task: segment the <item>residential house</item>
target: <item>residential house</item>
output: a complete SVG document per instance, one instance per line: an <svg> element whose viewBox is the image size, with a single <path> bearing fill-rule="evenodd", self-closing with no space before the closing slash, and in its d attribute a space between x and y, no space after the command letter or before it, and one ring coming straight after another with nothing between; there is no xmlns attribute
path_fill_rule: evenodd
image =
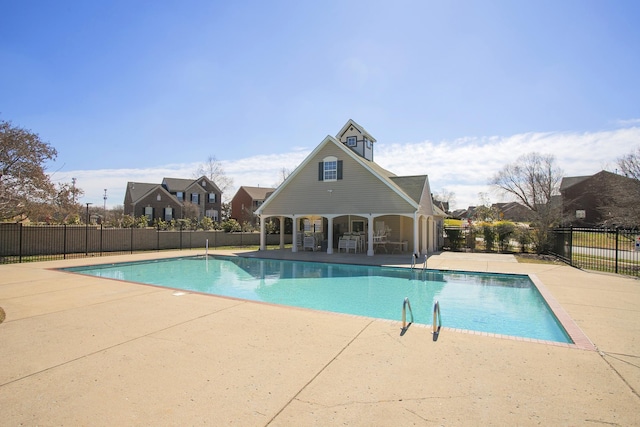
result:
<svg viewBox="0 0 640 427"><path fill-rule="evenodd" d="M532 220L532 213L531 209L520 203L516 202L507 202L505 203L493 203L492 208L497 212L499 220L504 220L516 222L527 222Z"/></svg>
<svg viewBox="0 0 640 427"><path fill-rule="evenodd" d="M167 221L189 217L203 218L208 217L216 222L220 222L220 214L222 206L221 198L222 194L219 188L206 176L195 179L164 178L161 184L128 182L124 202L124 213L135 217L146 216L150 224L157 218Z"/></svg>
<svg viewBox="0 0 640 427"><path fill-rule="evenodd" d="M638 226L640 222L640 213L637 206L640 199L640 181L603 170L591 176L564 177L561 182L560 190L562 202L563 221L564 225L581 226L612 226L616 225L629 226Z"/></svg>
<svg viewBox="0 0 640 427"><path fill-rule="evenodd" d="M265 249L265 221L270 218L278 218L282 223L285 218L292 218L294 227L292 252L305 248L309 233L322 241L315 243L314 249L320 248L330 254L337 248L340 237L347 233L362 238L360 250L372 257L377 247L376 241L390 242L394 250L406 251L418 255L437 250L442 246L443 222L445 214L433 204L427 175L407 176L398 176L386 170L374 162L374 145L376 141L364 128L350 119L335 136L327 136L255 212L261 217L261 250ZM305 239L305 246L299 245L299 239ZM281 247L284 241L281 233Z"/></svg>
<svg viewBox="0 0 640 427"><path fill-rule="evenodd" d="M275 191L275 188L261 187L241 186L231 200L231 217L241 224L248 223L255 226L259 225L259 217L255 215L256 210L258 209L269 195Z"/></svg>

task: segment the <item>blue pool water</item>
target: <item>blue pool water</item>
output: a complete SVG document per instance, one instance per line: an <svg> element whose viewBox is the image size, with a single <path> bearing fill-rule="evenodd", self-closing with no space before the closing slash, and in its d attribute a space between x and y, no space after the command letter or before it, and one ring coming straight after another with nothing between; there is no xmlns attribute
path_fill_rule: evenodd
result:
<svg viewBox="0 0 640 427"><path fill-rule="evenodd" d="M443 326L485 332L567 343L572 342L528 276L474 273L430 270L424 271L390 267L368 266L216 256L212 257L189 257L140 262L69 268L64 270L90 275L250 300L400 321L404 298L409 297L415 323L432 325L434 301L439 301Z"/></svg>

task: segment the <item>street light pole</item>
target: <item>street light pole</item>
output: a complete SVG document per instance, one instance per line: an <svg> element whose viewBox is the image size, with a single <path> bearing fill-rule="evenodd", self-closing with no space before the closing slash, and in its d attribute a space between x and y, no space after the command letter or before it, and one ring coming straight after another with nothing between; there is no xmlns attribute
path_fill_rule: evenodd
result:
<svg viewBox="0 0 640 427"><path fill-rule="evenodd" d="M104 211L104 219L103 223L106 222L107 216L106 206L107 196L107 189L104 189L104 197L103 195L104 205L103 207Z"/></svg>

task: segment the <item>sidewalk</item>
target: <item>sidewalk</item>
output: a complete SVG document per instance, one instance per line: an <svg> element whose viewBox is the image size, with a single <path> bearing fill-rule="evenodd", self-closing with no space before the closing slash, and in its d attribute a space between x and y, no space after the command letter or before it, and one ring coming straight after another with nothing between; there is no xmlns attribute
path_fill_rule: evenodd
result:
<svg viewBox="0 0 640 427"><path fill-rule="evenodd" d="M251 426L361 425L374 426L423 425L640 425L640 280L586 272L564 266L545 264L520 264L510 255L444 253L428 258L427 268L527 274L535 274L597 348L597 352L449 330L445 324L437 342L433 342L429 328L413 325L400 337L401 323L270 305L71 274L52 270L59 267L203 254L198 250L71 260L0 265L0 305L7 315L0 327L0 420L2 425L228 425ZM274 250L247 254L254 255L340 262L410 265L411 259L405 255L382 255L298 253Z"/></svg>

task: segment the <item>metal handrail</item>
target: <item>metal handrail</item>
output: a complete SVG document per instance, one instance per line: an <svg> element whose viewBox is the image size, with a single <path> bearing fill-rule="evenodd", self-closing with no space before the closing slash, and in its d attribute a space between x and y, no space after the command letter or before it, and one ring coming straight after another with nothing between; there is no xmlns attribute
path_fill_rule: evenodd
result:
<svg viewBox="0 0 640 427"><path fill-rule="evenodd" d="M410 316L411 316L411 320L409 324L413 323L414 320L412 311L410 303L408 298L407 296L404 300L403 304L402 313L402 329L405 330L407 329L406 316L406 309L408 305Z"/></svg>
<svg viewBox="0 0 640 427"><path fill-rule="evenodd" d="M434 340L437 339L437 335L439 334L441 327L442 323L441 322L440 308L439 303L437 300L434 305L433 312L433 328Z"/></svg>
<svg viewBox="0 0 640 427"><path fill-rule="evenodd" d="M413 253L412 256L411 265L411 269L414 269L416 264L417 257L418 257L416 253ZM422 269L425 270L427 269L427 262L428 256L426 253L424 256L424 260Z"/></svg>

